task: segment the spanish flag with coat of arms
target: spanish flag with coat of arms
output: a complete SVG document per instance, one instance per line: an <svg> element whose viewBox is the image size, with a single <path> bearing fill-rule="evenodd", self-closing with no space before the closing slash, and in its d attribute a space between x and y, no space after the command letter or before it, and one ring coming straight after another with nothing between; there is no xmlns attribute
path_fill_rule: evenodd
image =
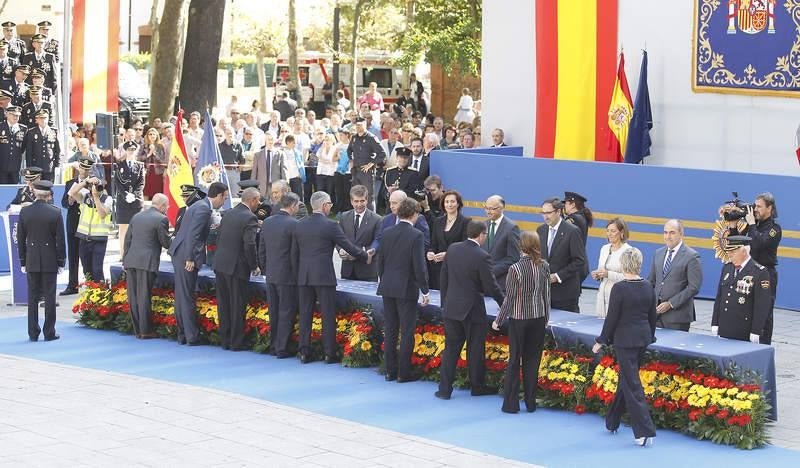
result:
<svg viewBox="0 0 800 468"><path fill-rule="evenodd" d="M626 148L629 128L633 112L633 107L624 67L624 54L620 52L620 56L616 79L608 112L608 123L609 127L608 139L609 147L616 159L616 162L623 162Z"/></svg>
<svg viewBox="0 0 800 468"><path fill-rule="evenodd" d="M178 112L175 124L175 133L170 146L169 157L165 174L165 180L166 194L169 200L169 204L167 215L170 222L174 227L179 209L185 206L185 202L181 196L181 185L194 185L194 179L193 172L187 156L181 125L182 124L183 110Z"/></svg>

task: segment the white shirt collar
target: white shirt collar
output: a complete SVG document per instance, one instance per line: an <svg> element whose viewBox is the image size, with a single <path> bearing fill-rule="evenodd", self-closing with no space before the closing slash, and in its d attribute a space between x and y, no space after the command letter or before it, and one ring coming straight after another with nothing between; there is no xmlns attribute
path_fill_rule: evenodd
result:
<svg viewBox="0 0 800 468"><path fill-rule="evenodd" d="M559 220L557 224L556 225L549 228L550 229L557 231L560 226L560 225L563 221L563 219L559 218Z"/></svg>
<svg viewBox="0 0 800 468"><path fill-rule="evenodd" d="M409 220L404 219L400 219L399 222L404 222L412 226L413 226L413 223Z"/></svg>
<svg viewBox="0 0 800 468"><path fill-rule="evenodd" d="M750 256L746 257L748 258L739 266L740 271L742 269L748 264L752 257ZM735 264L734 267L736 267Z"/></svg>
<svg viewBox="0 0 800 468"><path fill-rule="evenodd" d="M499 228L499 226L504 218L504 215L502 214L501 213L500 217L493 221L489 221L495 223L495 229Z"/></svg>
<svg viewBox="0 0 800 468"><path fill-rule="evenodd" d="M473 242L477 245L480 246L479 242L477 240L469 238L468 240Z"/></svg>
<svg viewBox="0 0 800 468"><path fill-rule="evenodd" d="M670 247L667 247L667 252L669 252L670 250L674 251L673 252L673 256L679 251L682 246L683 242L682 240L672 249L668 248Z"/></svg>

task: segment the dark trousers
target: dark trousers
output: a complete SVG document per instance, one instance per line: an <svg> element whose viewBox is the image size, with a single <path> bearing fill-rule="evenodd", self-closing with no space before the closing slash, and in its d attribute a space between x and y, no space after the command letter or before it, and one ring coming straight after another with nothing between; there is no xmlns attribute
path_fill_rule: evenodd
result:
<svg viewBox="0 0 800 468"><path fill-rule="evenodd" d="M574 298L569 298L558 300L551 300L551 308L558 309L570 312L580 313L579 306L579 296Z"/></svg>
<svg viewBox="0 0 800 468"><path fill-rule="evenodd" d="M42 172L41 175L41 180L55 181L54 180L54 176L53 172Z"/></svg>
<svg viewBox="0 0 800 468"><path fill-rule="evenodd" d="M631 427L636 438L647 437L655 437L656 433L649 411L640 379L639 372L642 354L644 349L640 347L633 348L615 347L616 355L619 366L619 380L616 395L606 416L606 428L610 430L618 429L622 416L626 410L630 416Z"/></svg>
<svg viewBox="0 0 800 468"><path fill-rule="evenodd" d="M378 178L374 181L375 203L375 213L387 213L387 203L389 195L387 191L383 180Z"/></svg>
<svg viewBox="0 0 800 468"><path fill-rule="evenodd" d="M354 266L349 269L349 273L341 274L341 278L346 279L361 281L366 281L375 282L378 280L376 268L371 269L369 274L359 274ZM354 265L356 263L348 260L343 260L342 265L349 263Z"/></svg>
<svg viewBox="0 0 800 468"><path fill-rule="evenodd" d="M468 316L464 321L444 318L445 336L445 346L440 368L440 379L439 390L447 395L451 393L458 360L465 342L467 346L467 358L469 381L473 389L483 387L485 383L485 345L487 326L485 319L478 321L470 321Z"/></svg>
<svg viewBox="0 0 800 468"><path fill-rule="evenodd" d="M414 346L414 337L418 313L416 299L383 297L384 315L384 355L386 374L405 379L410 378L412 373L411 358ZM398 337L398 330L400 335L400 343L399 356L397 351Z"/></svg>
<svg viewBox="0 0 800 468"><path fill-rule="evenodd" d="M361 171L358 165L354 164L352 171L352 185L363 185L368 189L367 206L371 209L375 209L373 202L375 198L374 189L374 177L372 171L366 172Z"/></svg>
<svg viewBox="0 0 800 468"><path fill-rule="evenodd" d="M79 253L80 261L83 267L85 278L98 282L104 281L103 263L106 252L107 240L100 241L80 239L79 246Z"/></svg>
<svg viewBox="0 0 800 468"><path fill-rule="evenodd" d="M126 270L126 276L128 299L130 307L130 313L135 334L138 335L148 334L152 332L151 319L151 291L158 273L146 270L130 268Z"/></svg>
<svg viewBox="0 0 800 468"><path fill-rule="evenodd" d="M220 341L223 347L237 348L243 346L245 337L246 304L249 280L215 271L216 279L216 294L218 306L219 330Z"/></svg>
<svg viewBox="0 0 800 468"><path fill-rule="evenodd" d="M9 171L0 171L0 184L18 184L20 179L19 172Z"/></svg>
<svg viewBox="0 0 800 468"><path fill-rule="evenodd" d="M760 336L760 343L763 344L770 345L772 340L773 330L773 318L778 280L778 275L777 270L773 267L767 267L770 278L772 304L766 319L764 329Z"/></svg>
<svg viewBox="0 0 800 468"><path fill-rule="evenodd" d="M286 352L291 335L293 331L295 322L297 319L297 287L293 285L278 284L267 282L267 296L270 327L270 347L272 352L276 354Z"/></svg>
<svg viewBox="0 0 800 468"><path fill-rule="evenodd" d="M303 194L303 183L301 178L297 177L298 178L293 178L289 180L290 189L293 193L297 194L302 201L304 199ZM309 206L308 204L305 206Z"/></svg>
<svg viewBox="0 0 800 468"><path fill-rule="evenodd" d="M316 177L316 167L310 167L306 166L305 169L306 180L303 184L303 195L301 195L301 199L305 202L306 206L310 206L310 200L311 196L315 191L319 190L318 183Z"/></svg>
<svg viewBox="0 0 800 468"><path fill-rule="evenodd" d="M312 328L313 308L317 300L319 300L322 319L322 334L324 351L326 356L335 357L337 353L336 342L336 329L335 304L336 286L299 286L298 289L300 298L299 303L300 307L299 340L301 354L309 354Z"/></svg>
<svg viewBox="0 0 800 468"><path fill-rule="evenodd" d="M504 392L504 399L502 407L503 411L517 412L520 408L519 399L520 375L520 366L522 370L524 400L528 411L536 410L536 392L539 367L544 343L546 320L543 316L542 318L518 320L510 319L508 335L509 339L509 356L503 388Z"/></svg>
<svg viewBox="0 0 800 468"><path fill-rule="evenodd" d="M336 196L334 180L334 176L316 174L316 186L317 190L326 192L331 198L331 200L336 200Z"/></svg>
<svg viewBox="0 0 800 468"><path fill-rule="evenodd" d="M57 272L27 272L28 316L28 332L30 339L37 340L41 330L38 323L38 316L39 298L44 298L45 309L44 338L49 339L53 338L55 334L56 306L56 294Z"/></svg>
<svg viewBox="0 0 800 468"><path fill-rule="evenodd" d="M247 170L249 171L242 171L240 174L240 181L243 181L250 180L252 175L252 170Z"/></svg>
<svg viewBox="0 0 800 468"><path fill-rule="evenodd" d="M349 193L351 188L351 174L342 174L337 172L334 176L334 180L336 199L336 212L341 213L352 209L352 205L350 203L350 197Z"/></svg>
<svg viewBox="0 0 800 468"><path fill-rule="evenodd" d="M80 239L75 236L74 233L66 233L67 243L68 264L69 270L69 278L67 288L72 288L77 289L79 282L78 280L79 276L79 265Z"/></svg>
<svg viewBox="0 0 800 468"><path fill-rule="evenodd" d="M174 311L177 324L179 341L196 342L199 337L199 331L196 321L196 305L194 293L195 291L198 273L198 269L197 264L191 272L185 270L185 260L177 260L173 258L175 300L174 305Z"/></svg>
<svg viewBox="0 0 800 468"><path fill-rule="evenodd" d="M661 318L659 317L656 324L660 328L670 329L688 332L689 331L691 322L680 322L676 323L668 322L667 323L663 322Z"/></svg>

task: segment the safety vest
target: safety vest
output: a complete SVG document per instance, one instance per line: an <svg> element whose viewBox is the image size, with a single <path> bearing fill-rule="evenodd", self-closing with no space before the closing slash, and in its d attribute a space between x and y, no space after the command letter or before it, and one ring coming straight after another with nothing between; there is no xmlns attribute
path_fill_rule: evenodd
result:
<svg viewBox="0 0 800 468"><path fill-rule="evenodd" d="M111 226L111 214L109 213L104 217L100 217L98 211L94 206L84 202L80 207L80 215L76 235L76 237L87 240L93 240L104 241L108 239ZM107 196L101 196L101 202L104 202Z"/></svg>

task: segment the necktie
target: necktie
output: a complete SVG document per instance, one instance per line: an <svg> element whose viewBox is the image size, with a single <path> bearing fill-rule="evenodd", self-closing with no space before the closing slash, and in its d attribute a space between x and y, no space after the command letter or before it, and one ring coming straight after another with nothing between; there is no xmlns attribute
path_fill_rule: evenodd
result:
<svg viewBox="0 0 800 468"><path fill-rule="evenodd" d="M734 275L734 279L737 279L739 274L741 270L741 266L736 266Z"/></svg>
<svg viewBox="0 0 800 468"><path fill-rule="evenodd" d="M666 276L669 271L673 257L674 250L670 249L666 258L662 273L662 277Z"/></svg>
<svg viewBox="0 0 800 468"><path fill-rule="evenodd" d="M414 162L414 166L413 164L414 169L419 169L419 160L415 159Z"/></svg>
<svg viewBox="0 0 800 468"><path fill-rule="evenodd" d="M549 233L547 242L548 252L548 257L551 253L552 245L554 241L557 231L554 227L550 227L549 229Z"/></svg>
<svg viewBox="0 0 800 468"><path fill-rule="evenodd" d="M360 224L360 214L356 214L355 217L354 233L355 231L356 233L358 229Z"/></svg>
<svg viewBox="0 0 800 468"><path fill-rule="evenodd" d="M496 224L494 221L490 222L490 226L487 239L487 250L491 250L492 247L495 234L495 226Z"/></svg>

